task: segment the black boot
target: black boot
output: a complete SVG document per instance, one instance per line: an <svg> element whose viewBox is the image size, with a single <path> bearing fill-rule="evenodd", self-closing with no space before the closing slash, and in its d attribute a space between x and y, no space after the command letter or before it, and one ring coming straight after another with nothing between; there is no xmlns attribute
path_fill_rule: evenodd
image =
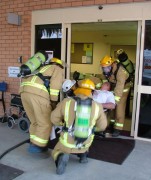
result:
<svg viewBox="0 0 151 180"><path fill-rule="evenodd" d="M103 131L100 131L102 132L95 132L94 134L97 136L104 138L105 137L105 133L107 132Z"/></svg>
<svg viewBox="0 0 151 180"><path fill-rule="evenodd" d="M79 159L80 157L79 162L82 163L88 163L88 161L87 157L88 153L86 152L84 153L78 154Z"/></svg>
<svg viewBox="0 0 151 180"><path fill-rule="evenodd" d="M118 137L120 135L121 131L117 129L114 129L112 135L112 137Z"/></svg>
<svg viewBox="0 0 151 180"><path fill-rule="evenodd" d="M106 131L108 133L113 133L114 130L114 126L115 122L110 122L110 123L107 128Z"/></svg>
<svg viewBox="0 0 151 180"><path fill-rule="evenodd" d="M56 169L57 167L56 172L59 176L60 175L63 174L65 171L65 169L69 159L69 155L67 154L60 154L57 158L56 163L55 161L56 165Z"/></svg>

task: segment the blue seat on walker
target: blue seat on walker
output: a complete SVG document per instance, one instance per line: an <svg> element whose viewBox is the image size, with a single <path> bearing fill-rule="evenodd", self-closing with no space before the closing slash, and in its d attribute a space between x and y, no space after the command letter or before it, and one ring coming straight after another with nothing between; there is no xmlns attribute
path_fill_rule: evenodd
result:
<svg viewBox="0 0 151 180"><path fill-rule="evenodd" d="M2 117L0 117L0 122L4 123L5 122L7 121L5 117L5 104L4 97L4 93L7 89L7 83L3 81L4 82L0 82L0 90L1 94L0 103L1 101L3 106L4 116Z"/></svg>

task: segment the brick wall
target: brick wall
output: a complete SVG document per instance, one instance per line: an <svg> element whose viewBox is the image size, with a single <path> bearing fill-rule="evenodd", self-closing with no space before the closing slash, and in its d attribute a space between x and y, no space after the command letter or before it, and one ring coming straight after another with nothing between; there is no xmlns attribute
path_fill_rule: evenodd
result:
<svg viewBox="0 0 151 180"><path fill-rule="evenodd" d="M19 63L17 62L17 58L22 55L24 57L23 61L25 61L30 57L31 51L30 53L31 47L31 13L33 10L48 9L60 8L69 7L86 6L103 4L124 3L129 2L129 3L145 1L146 0L42 0L44 1L38 0L12 0L14 1L6 0L1 0L0 3L0 81L6 81L8 84L8 89L6 93L5 94L5 99L7 107L9 106L10 97L10 93L18 93L19 82L19 78L9 78L7 73L8 71L8 66L19 66ZM17 13L15 14L21 15L21 26L12 25L7 23L7 13L12 13ZM1 102L0 104L0 116L3 115Z"/></svg>

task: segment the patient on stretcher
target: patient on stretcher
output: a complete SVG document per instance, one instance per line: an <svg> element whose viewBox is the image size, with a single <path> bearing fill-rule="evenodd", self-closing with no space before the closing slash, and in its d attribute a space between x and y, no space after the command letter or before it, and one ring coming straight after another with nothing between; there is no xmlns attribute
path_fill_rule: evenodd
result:
<svg viewBox="0 0 151 180"><path fill-rule="evenodd" d="M103 83L100 89L101 90L95 90L93 93L93 100L97 102L102 104L102 105L105 110L108 109L115 109L115 104L116 106L115 101L115 99L113 94L114 93L110 91L111 87L110 83L108 82L104 82L106 83Z"/></svg>

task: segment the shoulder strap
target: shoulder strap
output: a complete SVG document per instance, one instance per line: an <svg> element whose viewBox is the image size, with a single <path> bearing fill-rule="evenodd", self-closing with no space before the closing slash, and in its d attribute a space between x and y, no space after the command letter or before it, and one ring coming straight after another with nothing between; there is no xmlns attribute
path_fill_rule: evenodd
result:
<svg viewBox="0 0 151 180"><path fill-rule="evenodd" d="M75 101L78 103L76 104L85 105L92 105L92 98L80 99L82 98L76 96L72 98L76 100Z"/></svg>
<svg viewBox="0 0 151 180"><path fill-rule="evenodd" d="M115 80L118 80L116 78L118 70L119 70L120 66L122 66L122 65L119 61L117 64L117 68L115 72L114 71Z"/></svg>
<svg viewBox="0 0 151 180"><path fill-rule="evenodd" d="M124 68L125 70L129 75L128 80L127 78L126 82L130 82L131 80L132 78L133 80L135 70L134 67L133 63L130 61L130 62L133 67L133 71L130 73L127 68L127 67L129 64L125 66L126 65L123 65L120 61L117 65L117 68L114 74L115 75L115 79L116 79L117 73L120 67L120 66Z"/></svg>
<svg viewBox="0 0 151 180"><path fill-rule="evenodd" d="M49 87L51 76L43 76L43 74L41 73L37 73L36 76L38 76L41 80L42 78L43 83L44 81L44 85L47 89L49 93L50 89L49 91L50 85Z"/></svg>
<svg viewBox="0 0 151 180"><path fill-rule="evenodd" d="M50 81L51 77L52 76L43 76L43 74L41 73L37 73L36 76L37 76L44 81L46 80L44 79L49 79Z"/></svg>

